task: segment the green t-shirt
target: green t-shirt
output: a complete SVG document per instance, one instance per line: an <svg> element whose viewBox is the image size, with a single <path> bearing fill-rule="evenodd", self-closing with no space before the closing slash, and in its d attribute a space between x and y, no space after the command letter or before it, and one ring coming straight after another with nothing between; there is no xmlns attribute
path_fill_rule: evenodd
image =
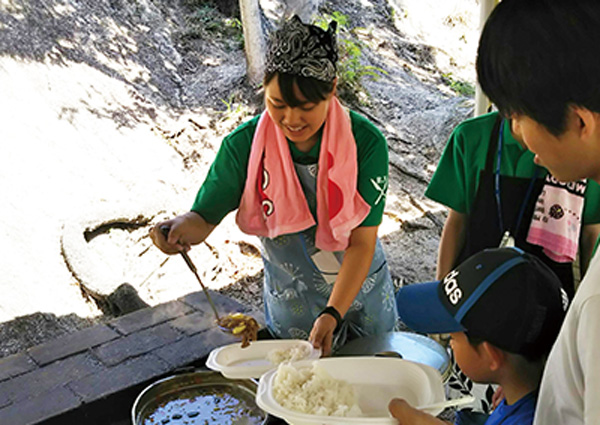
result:
<svg viewBox="0 0 600 425"><path fill-rule="evenodd" d="M198 213L211 224L218 224L229 212L238 208L247 176L247 169L253 137L260 115L242 124L225 138L203 184L198 191L192 210ZM351 125L357 148L358 170L357 188L362 197L371 207L370 212L360 226L375 226L381 224L388 184L388 149L386 140L380 131L368 120L355 112L350 111ZM298 150L293 143L288 142L293 161L302 164L312 164L318 162L321 140L308 152L304 153Z"/></svg>
<svg viewBox="0 0 600 425"><path fill-rule="evenodd" d="M486 157L493 128L498 112L493 112L463 122L457 126L451 135L435 172L425 193L427 197L461 213L469 214L473 204L479 183L480 173L485 167ZM511 134L509 121L505 120L503 135L503 148L500 167L500 175L527 178L532 177L537 166L534 162L534 154L519 143ZM594 180L588 180L585 195L585 200L583 216L583 224L600 223L600 186ZM540 177L544 177L547 173L546 169L541 169Z"/></svg>

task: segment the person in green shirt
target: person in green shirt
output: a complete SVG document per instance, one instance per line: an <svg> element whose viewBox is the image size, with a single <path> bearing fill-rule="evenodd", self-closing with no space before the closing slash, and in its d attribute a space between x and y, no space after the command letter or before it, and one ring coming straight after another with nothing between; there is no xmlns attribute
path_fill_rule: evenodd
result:
<svg viewBox="0 0 600 425"><path fill-rule="evenodd" d="M448 207L448 215L443 230L438 251L437 280L444 276L458 264L470 256L484 249L499 247L506 232L511 233L517 247L537 256L558 275L567 294L572 299L575 291L572 262L555 262L545 254L542 247L527 242L527 236L538 197L543 187L547 170L534 162L534 154L522 144L519 130L510 119L504 119L497 111L463 121L456 127L451 135L434 174L425 193L427 197ZM489 384L473 384L459 369L456 362L452 361L453 371L448 383L449 396L454 397L471 394L477 398L474 404L457 412L457 424L482 423L492 407L494 390ZM600 185L594 181L589 180L585 188L579 248L581 272L585 270L592 256L594 245L600 231Z"/></svg>
<svg viewBox="0 0 600 425"><path fill-rule="evenodd" d="M242 231L260 236L264 266L264 298L267 329L276 338L308 339L326 355L349 339L393 330L397 317L393 285L377 232L383 214L388 182L388 159L387 142L379 130L365 118L341 107L335 95L337 54L335 43L335 22L326 30L302 23L298 17L293 17L271 36L264 80L265 112L241 125L225 138L190 211L155 226L150 233L154 243L165 253L174 254L203 242L229 212L237 210L237 221ZM171 228L166 239L160 230L164 225Z"/></svg>
<svg viewBox="0 0 600 425"><path fill-rule="evenodd" d="M526 242L526 238L536 202L548 170L534 163L534 154L521 143L520 137L511 120L503 119L498 112L494 112L467 120L458 125L451 135L435 172L425 193L427 197L448 207L449 212L440 243L436 276L442 277L462 260L482 249L498 246L505 231L509 231L516 239L517 245L541 257L560 276L564 288L572 299L574 292L572 263L556 263L543 253L541 248ZM580 262L583 271L587 267L596 240L600 231L600 185L590 179L585 189L580 245ZM500 157L499 172L500 201L503 223L499 224L495 174L498 163ZM502 136L501 147L498 151L500 134ZM531 193L526 196L531 182Z"/></svg>

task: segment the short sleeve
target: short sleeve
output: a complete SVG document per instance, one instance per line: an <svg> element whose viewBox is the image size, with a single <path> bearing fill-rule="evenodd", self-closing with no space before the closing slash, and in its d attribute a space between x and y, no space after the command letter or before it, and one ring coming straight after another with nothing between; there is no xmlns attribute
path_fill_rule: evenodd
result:
<svg viewBox="0 0 600 425"><path fill-rule="evenodd" d="M450 208L458 212L468 214L470 209L469 194L469 180L466 172L468 169L465 156L465 143L459 127L451 134L437 167L425 192L425 196Z"/></svg>
<svg viewBox="0 0 600 425"><path fill-rule="evenodd" d="M577 355L581 369L581 375L583 379L583 419L583 424L596 424L600 415L600 405L598 402L598 395L600 392L600 379L598 379L600 372L600 368L598 360L600 357L600 350L596 339L600 332L600 295L597 294L586 299L581 309L578 324L576 342Z"/></svg>
<svg viewBox="0 0 600 425"><path fill-rule="evenodd" d="M360 196L372 207L369 213L360 226L378 226L382 221L388 187L389 159L387 141L379 129L369 121L355 112L351 112L352 129L357 145L358 177L357 185Z"/></svg>
<svg viewBox="0 0 600 425"><path fill-rule="evenodd" d="M497 111L466 120L458 125L451 134L437 167L425 193L427 197L448 207L460 213L470 214L479 184L480 175L485 166L490 137L493 132L494 125L499 117ZM510 155L505 155L501 172L511 174L515 159ZM518 142L513 141L512 145L516 148L514 154L521 155L523 149L519 147Z"/></svg>
<svg viewBox="0 0 600 425"><path fill-rule="evenodd" d="M593 224L600 223L600 186L595 180L588 179L585 194L585 201L583 215L583 224Z"/></svg>
<svg viewBox="0 0 600 425"><path fill-rule="evenodd" d="M248 163L253 136L259 117L254 118L243 124L224 138L216 157L210 168L204 181L197 194L191 210L198 213L208 222L212 224L218 224L230 212L238 208L246 180Z"/></svg>

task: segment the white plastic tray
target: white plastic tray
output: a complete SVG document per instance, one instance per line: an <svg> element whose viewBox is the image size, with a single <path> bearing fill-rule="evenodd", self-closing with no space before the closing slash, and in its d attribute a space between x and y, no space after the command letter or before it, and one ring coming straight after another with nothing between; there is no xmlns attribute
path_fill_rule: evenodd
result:
<svg viewBox="0 0 600 425"><path fill-rule="evenodd" d="M388 411L388 405L391 399L398 397L407 400L411 405L416 406L445 401L445 395L440 372L431 367L410 361L392 358L368 357L342 357L296 362L292 364L297 367L311 367L315 361L334 378L344 380L353 386L356 392L359 406L365 416L361 417L337 417L310 415L292 411L281 406L272 396L272 387L277 370L273 369L263 375L260 380L256 400L259 407L272 415L282 418L292 425L339 425L343 424L382 425L398 425L397 420L391 417ZM443 409L427 411L434 415L440 414Z"/></svg>
<svg viewBox="0 0 600 425"><path fill-rule="evenodd" d="M285 349L297 346L305 346L309 354L305 360L311 360L318 359L321 354L321 349L314 349L310 342L303 340L283 340L268 340L252 342L249 347L241 349L241 343L237 343L217 348L211 352L206 362L206 366L213 370L221 372L223 376L232 379L245 379L258 378L266 372L278 366L270 362L267 357L269 352L276 349Z"/></svg>

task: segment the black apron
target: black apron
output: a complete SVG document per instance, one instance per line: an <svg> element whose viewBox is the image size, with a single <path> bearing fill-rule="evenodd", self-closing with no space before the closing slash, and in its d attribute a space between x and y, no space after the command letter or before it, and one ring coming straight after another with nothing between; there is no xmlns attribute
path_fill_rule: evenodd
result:
<svg viewBox="0 0 600 425"><path fill-rule="evenodd" d="M544 184L544 178L537 178L533 183L531 178L500 176L500 199L503 227L499 223L498 204L495 194L494 167L502 119L498 117L496 121L490 138L485 167L481 173L478 187L473 205L468 217L464 246L457 260L456 266L472 255L486 248L498 247L502 239L504 230L508 230L515 240L515 246L538 257L554 271L562 282L563 288L571 300L574 294L574 285L572 263L557 263L544 254L541 246L529 244L526 240L535 206ZM521 208L529 190L530 182L533 185L517 229L515 229Z"/></svg>

